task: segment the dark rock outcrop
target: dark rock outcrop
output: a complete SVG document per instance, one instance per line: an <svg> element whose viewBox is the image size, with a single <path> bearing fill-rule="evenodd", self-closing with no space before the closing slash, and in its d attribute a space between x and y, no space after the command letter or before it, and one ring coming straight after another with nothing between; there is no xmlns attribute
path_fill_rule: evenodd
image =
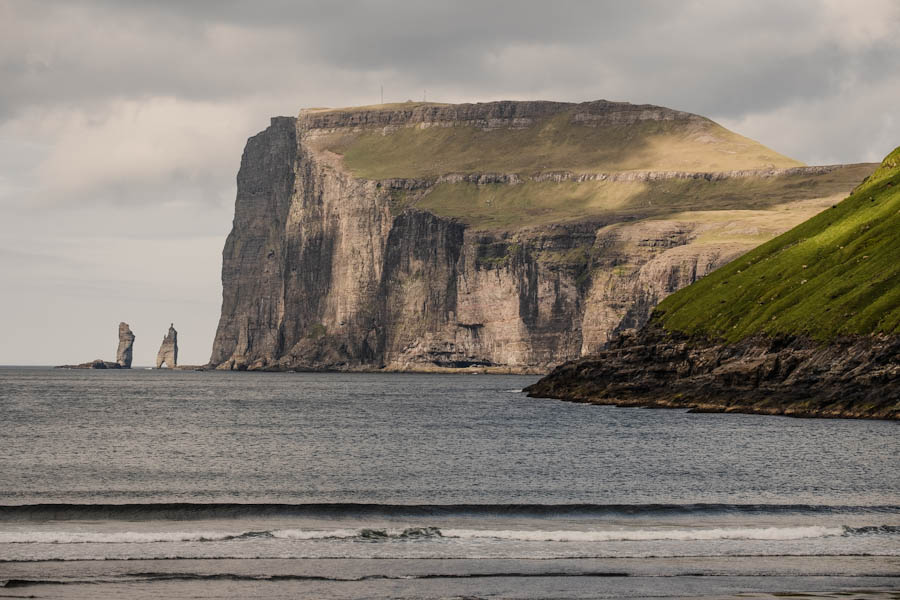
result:
<svg viewBox="0 0 900 600"><path fill-rule="evenodd" d="M169 368L173 368L177 367L177 356L178 352L177 337L177 332L174 328L174 324L170 324L167 334L163 339L162 343L157 355L156 362L156 368L158 369L165 365Z"/></svg>
<svg viewBox="0 0 900 600"><path fill-rule="evenodd" d="M126 368L115 362L105 361L101 359L96 359L89 362L70 365L60 365L55 368L70 369L119 369Z"/></svg>
<svg viewBox="0 0 900 600"><path fill-rule="evenodd" d="M686 408L702 412L738 412L810 417L900 419L900 337L883 335L843 337L826 344L801 337L753 337L731 344L718 343L700 338L691 338L650 325L637 334L620 336L604 351L560 366L526 390L529 396L556 398L569 401L624 406Z"/></svg>
<svg viewBox="0 0 900 600"><path fill-rule="evenodd" d="M132 363L133 345L135 337L128 324L124 322L120 322L118 331L119 341L116 357L116 361L119 366L123 368L130 368Z"/></svg>
<svg viewBox="0 0 900 600"><path fill-rule="evenodd" d="M368 127L465 125L484 129L518 127L526 127L536 119L552 116L576 105L570 103L546 101L498 101L498 102L437 105L411 103L408 107L400 105L388 111L378 108L317 111L302 111L301 116L305 128L323 130ZM598 123L624 125L632 124L642 121L699 121L705 118L689 113L653 105L636 105L628 103L599 100L578 104L573 120L589 126Z"/></svg>

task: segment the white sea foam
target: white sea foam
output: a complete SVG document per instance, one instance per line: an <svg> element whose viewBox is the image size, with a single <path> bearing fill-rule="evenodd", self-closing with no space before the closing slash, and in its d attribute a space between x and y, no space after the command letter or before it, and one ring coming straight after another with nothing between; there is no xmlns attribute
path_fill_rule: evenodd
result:
<svg viewBox="0 0 900 600"><path fill-rule="evenodd" d="M840 527L808 526L798 527L683 529L636 529L630 530L546 531L542 530L530 531L500 530L447 529L441 531L444 537L469 539L484 538L525 541L582 542L633 541L675 540L679 541L726 540L785 540L839 536L845 531Z"/></svg>
<svg viewBox="0 0 900 600"><path fill-rule="evenodd" d="M160 532L79 532L65 531L29 532L0 532L0 544L32 543L57 544L111 543L119 544L126 543L197 542L236 541L252 539L272 538L294 540L337 539L356 538L373 540L395 538L440 537L440 531L434 528L408 528L406 529L339 529L319 530L279 529L267 531L224 532L220 531Z"/></svg>
<svg viewBox="0 0 900 600"><path fill-rule="evenodd" d="M395 529L333 529L323 530L279 529L268 531L225 532L219 531L157 532L75 532L67 531L29 532L0 532L0 543L81 544L85 543L138 544L145 543L238 541L271 538L286 540L358 539L367 541L424 539L429 538L490 539L530 542L596 542L641 541L768 540L789 540L840 536L849 533L844 527L798 526L798 527L679 529L654 528L611 530L501 530L417 528Z"/></svg>
<svg viewBox="0 0 900 600"><path fill-rule="evenodd" d="M208 532L109 532L87 532L53 531L41 532L25 531L23 532L0 532L0 543L36 543L59 544L92 543L144 543L169 542L214 541L232 539L242 535L242 533Z"/></svg>
<svg viewBox="0 0 900 600"><path fill-rule="evenodd" d="M282 530L275 530L271 532L273 538L284 539L309 540L316 539L349 538L354 538L360 536L360 531L355 529L319 530L307 530L286 529Z"/></svg>

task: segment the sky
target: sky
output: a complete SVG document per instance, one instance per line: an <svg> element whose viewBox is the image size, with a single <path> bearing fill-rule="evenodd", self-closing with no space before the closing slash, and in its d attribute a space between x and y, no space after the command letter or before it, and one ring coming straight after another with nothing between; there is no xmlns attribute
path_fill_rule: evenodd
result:
<svg viewBox="0 0 900 600"><path fill-rule="evenodd" d="M271 115L295 115L303 107L377 104L382 84L385 102L426 99L443 102L539 99L565 101L609 100L656 104L700 114L807 164L877 161L900 143L900 6L898 0L658 1L357 1L152 2L0 1L0 364L47 365L115 358L118 321L128 321L135 334L134 365L151 365L170 322L179 330L180 364L207 363L221 304L221 251L233 217L235 178L246 139L268 126Z"/></svg>

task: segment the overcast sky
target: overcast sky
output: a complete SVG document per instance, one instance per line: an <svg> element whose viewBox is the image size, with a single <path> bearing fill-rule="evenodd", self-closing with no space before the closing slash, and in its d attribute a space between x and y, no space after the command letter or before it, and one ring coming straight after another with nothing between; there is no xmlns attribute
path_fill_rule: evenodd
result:
<svg viewBox="0 0 900 600"><path fill-rule="evenodd" d="M237 171L245 139L267 126L271 115L294 115L300 107L376 104L383 83L386 102L420 98L448 102L530 99L577 101L600 99L658 104L705 115L782 153L810 164L877 161L900 142L900 4L897 0L629 2L504 1L232 2L0 1L0 326L0 364L55 364L114 358L119 320L129 321L136 335L135 364L151 364L170 321L178 328L182 363L207 362L221 303L220 253L231 223Z"/></svg>

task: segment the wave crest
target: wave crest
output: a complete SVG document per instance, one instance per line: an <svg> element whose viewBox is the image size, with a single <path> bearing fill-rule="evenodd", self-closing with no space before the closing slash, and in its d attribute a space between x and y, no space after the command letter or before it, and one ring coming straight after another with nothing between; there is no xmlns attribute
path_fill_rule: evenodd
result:
<svg viewBox="0 0 900 600"><path fill-rule="evenodd" d="M891 525L856 527L827 526L700 528L668 529L657 528L598 530L524 530L442 529L435 527L409 527L401 529L386 529L380 528L311 530L295 529L281 529L239 532L202 531L162 532L74 532L60 531L36 532L0 532L0 544L80 544L84 543L129 544L176 542L235 542L271 539L292 540L315 540L338 539L367 542L428 540L442 538L471 539L489 539L524 542L599 542L683 541L748 540L789 540L843 536L900 535L900 526Z"/></svg>

